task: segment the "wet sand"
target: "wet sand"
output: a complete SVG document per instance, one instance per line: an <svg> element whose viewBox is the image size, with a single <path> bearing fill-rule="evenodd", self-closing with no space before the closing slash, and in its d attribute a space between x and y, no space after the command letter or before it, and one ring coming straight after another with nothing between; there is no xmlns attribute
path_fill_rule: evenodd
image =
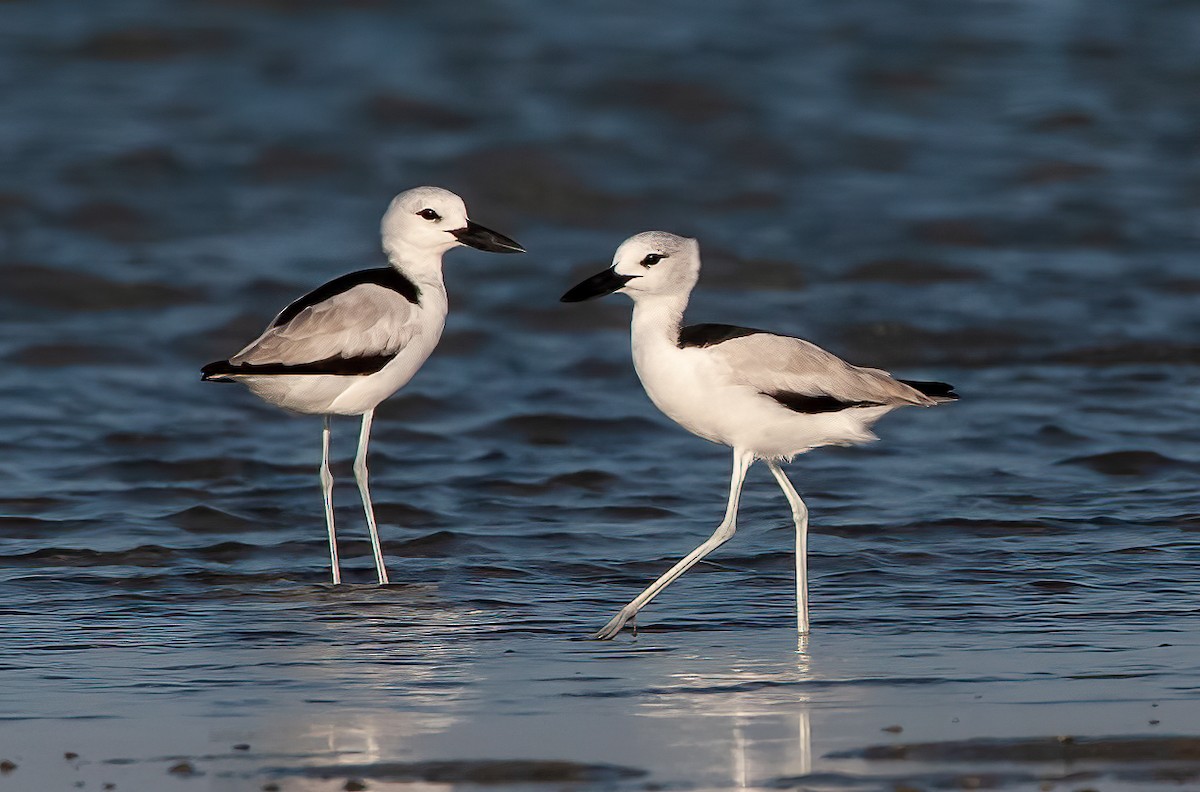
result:
<svg viewBox="0 0 1200 792"><path fill-rule="evenodd" d="M1200 741L1181 734L1194 726L1194 707L1174 693L1180 677L1195 674L1195 639L1171 646L1080 647L1069 634L1061 646L982 654L972 641L918 633L875 642L876 656L862 657L860 638L835 632L787 660L762 661L767 654L786 658L790 642L783 630L754 631L735 640L733 632L642 633L636 643L610 645L510 637L503 652L482 651L497 638L468 627L460 645L436 652L457 670L417 683L402 653L364 653L359 672L380 674L373 689L350 685L340 697L336 680L309 669L302 691L282 692L298 680L227 680L225 701L180 705L177 695L75 696L74 703L103 700L113 708L108 714L4 724L5 746L16 757L10 779L47 788L114 783L119 788L186 788L185 781L210 788L312 790L473 785L564 788L1009 789L1176 789L1196 782L1200 769ZM1103 673L1109 651L1137 655L1145 672L1140 676ZM1073 668L1069 684L1049 670L1059 665ZM958 670L953 678L931 675L941 666ZM250 686L257 701L238 695ZM1044 733L1028 736L1033 721Z"/></svg>

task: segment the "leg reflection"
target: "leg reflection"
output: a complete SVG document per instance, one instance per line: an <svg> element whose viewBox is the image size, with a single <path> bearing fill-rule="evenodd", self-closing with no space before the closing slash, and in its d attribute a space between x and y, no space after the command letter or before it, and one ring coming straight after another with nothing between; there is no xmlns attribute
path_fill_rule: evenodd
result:
<svg viewBox="0 0 1200 792"><path fill-rule="evenodd" d="M797 733L798 737L797 754L798 752L797 770L800 775L806 775L811 774L813 769L812 754L812 739L809 709L805 708L798 712Z"/></svg>

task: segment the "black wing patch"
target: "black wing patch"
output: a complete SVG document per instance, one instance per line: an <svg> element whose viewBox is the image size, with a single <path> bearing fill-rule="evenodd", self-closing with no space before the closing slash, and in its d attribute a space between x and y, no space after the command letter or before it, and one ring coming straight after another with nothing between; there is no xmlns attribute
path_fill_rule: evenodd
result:
<svg viewBox="0 0 1200 792"><path fill-rule="evenodd" d="M416 284L393 267L381 267L352 272L337 278L326 283L288 305L274 320L270 327L277 327L288 323L308 307L318 304L360 285L373 284L395 291L405 297L410 303L419 304L420 291Z"/></svg>
<svg viewBox="0 0 1200 792"><path fill-rule="evenodd" d="M816 396L784 391L777 391L765 394L783 406L798 413L809 414L830 413L852 408L882 406L878 403L863 401L854 402L844 401L828 395L820 395Z"/></svg>
<svg viewBox="0 0 1200 792"><path fill-rule="evenodd" d="M203 381L234 381L227 378L234 375L268 376L291 375L312 375L365 376L378 372L394 359L397 355L376 355L353 357L334 357L302 364L283 364L279 363L259 364L232 364L227 361L216 361L208 364L201 369Z"/></svg>
<svg viewBox="0 0 1200 792"><path fill-rule="evenodd" d="M712 346L732 339L765 332L761 330L730 325L705 323L681 327L678 344L678 348L698 347L702 348Z"/></svg>
<svg viewBox="0 0 1200 792"><path fill-rule="evenodd" d="M921 381L899 380L902 383L911 387L925 395L934 398L940 398L957 400L959 398L958 394L954 392L954 386L947 383L934 381Z"/></svg>

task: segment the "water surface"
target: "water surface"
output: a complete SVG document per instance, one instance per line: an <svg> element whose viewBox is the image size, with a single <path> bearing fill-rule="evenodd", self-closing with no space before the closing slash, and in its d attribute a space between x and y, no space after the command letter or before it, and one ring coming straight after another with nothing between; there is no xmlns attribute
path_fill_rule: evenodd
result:
<svg viewBox="0 0 1200 792"><path fill-rule="evenodd" d="M0 381L0 617L0 761L0 788L290 789L491 784L510 787L1150 789L1200 783L1194 744L1200 688L1198 247L1200 8L1185 2L787 3L558 6L523 1L436 5L228 0L91 3L1 2L0 352L8 375ZM559 305L563 289L603 266L624 236L650 227L699 236L706 266L689 318L757 325L808 337L855 362L957 385L960 404L888 416L873 447L820 450L789 467L811 510L812 638L796 643L788 508L764 469L751 471L736 538L670 588L613 644L580 641L714 528L723 510L729 455L667 423L642 395L628 359L627 304ZM334 424L345 587L330 587L317 476L319 420L280 415L235 388L199 384L198 366L238 349L289 299L344 271L379 264L376 222L393 193L418 183L440 183L465 195L475 220L518 238L531 252L518 258L455 250L446 263L452 310L442 346L409 388L378 411L371 478L394 585L377 588L349 467L356 425Z"/></svg>

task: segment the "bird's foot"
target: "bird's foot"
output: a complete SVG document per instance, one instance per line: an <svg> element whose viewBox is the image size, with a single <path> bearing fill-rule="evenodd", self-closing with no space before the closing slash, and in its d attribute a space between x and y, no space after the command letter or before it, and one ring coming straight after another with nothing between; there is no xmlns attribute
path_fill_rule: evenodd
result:
<svg viewBox="0 0 1200 792"><path fill-rule="evenodd" d="M637 611L626 606L601 629L592 636L593 640L610 640L617 635L628 621L636 617Z"/></svg>

